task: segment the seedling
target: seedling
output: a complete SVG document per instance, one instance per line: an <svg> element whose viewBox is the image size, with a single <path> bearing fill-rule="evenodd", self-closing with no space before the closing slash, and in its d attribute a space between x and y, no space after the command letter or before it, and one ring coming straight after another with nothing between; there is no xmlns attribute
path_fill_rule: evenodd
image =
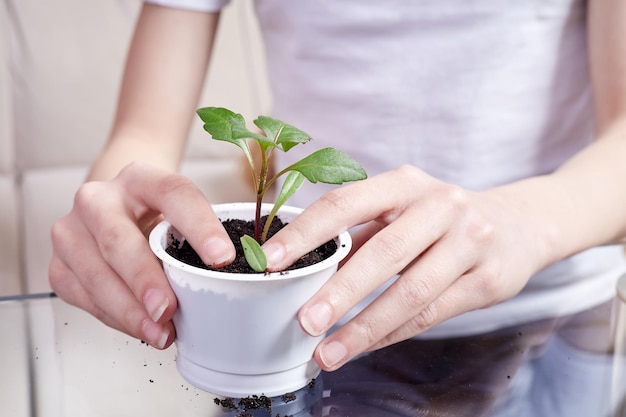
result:
<svg viewBox="0 0 626 417"><path fill-rule="evenodd" d="M256 272L264 272L267 266L265 256L260 246L267 238L270 226L278 210L302 185L306 179L313 183L342 184L346 182L361 180L367 177L365 170L355 161L345 153L333 148L324 148L316 151L269 177L269 171L272 154L277 150L287 152L296 145L308 142L311 138L308 134L282 121L264 116L257 117L253 122L265 135L248 130L244 117L225 108L213 107L197 109L197 113L204 123L204 128L214 139L233 143L243 151L249 164L256 193L256 208L254 226L254 238L246 235L241 237L241 241L247 261ZM261 231L261 205L267 192L277 179L287 173L283 185L265 222L265 225ZM261 157L260 168L255 164L249 144L255 142L259 149Z"/></svg>

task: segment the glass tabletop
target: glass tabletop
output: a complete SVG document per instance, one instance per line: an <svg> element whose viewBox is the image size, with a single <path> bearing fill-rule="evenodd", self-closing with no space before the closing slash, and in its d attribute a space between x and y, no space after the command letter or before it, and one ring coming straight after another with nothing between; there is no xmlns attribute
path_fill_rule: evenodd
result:
<svg viewBox="0 0 626 417"><path fill-rule="evenodd" d="M228 399L197 389L180 377L176 369L176 350L174 346L162 351L107 327L88 314L49 294L0 298L0 330L3 336L0 351L0 408L2 416L18 417L163 416L205 417L296 416L344 417L439 416L626 417L626 277L620 281L621 298L572 317L526 324L483 335L453 339L411 340L361 356L335 372L322 374L301 390L272 398L260 396L241 399ZM611 332L598 331L598 324L607 318L612 321Z"/></svg>

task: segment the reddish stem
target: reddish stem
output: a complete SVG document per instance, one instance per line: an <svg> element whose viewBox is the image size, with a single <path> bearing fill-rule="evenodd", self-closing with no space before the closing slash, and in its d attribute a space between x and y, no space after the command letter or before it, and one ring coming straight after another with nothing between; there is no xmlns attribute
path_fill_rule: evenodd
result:
<svg viewBox="0 0 626 417"><path fill-rule="evenodd" d="M261 211L262 197L258 195L257 194L256 209L255 213L254 234L254 239L260 244L262 244L261 239Z"/></svg>

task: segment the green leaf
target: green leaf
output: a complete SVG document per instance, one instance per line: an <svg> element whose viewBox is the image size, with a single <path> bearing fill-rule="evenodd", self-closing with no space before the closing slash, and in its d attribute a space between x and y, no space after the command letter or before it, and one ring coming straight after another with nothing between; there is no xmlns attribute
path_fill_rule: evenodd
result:
<svg viewBox="0 0 626 417"><path fill-rule="evenodd" d="M305 179L304 175L297 171L292 171L286 178L284 183L278 196L274 204L274 207L278 206L279 207L283 205L302 185ZM277 211L279 209L272 209Z"/></svg>
<svg viewBox="0 0 626 417"><path fill-rule="evenodd" d="M204 129L216 140L231 142L241 148L250 161L251 157L247 139L254 139L260 141L267 141L267 138L247 129L245 119L241 114L235 113L225 108L213 107L205 107L197 110L197 113L204 123Z"/></svg>
<svg viewBox="0 0 626 417"><path fill-rule="evenodd" d="M288 167L283 171L298 171L307 178L310 182L315 183L320 182L330 184L341 184L345 182L361 180L367 178L366 172L360 164L355 161L345 153L333 148L324 148L313 153Z"/></svg>
<svg viewBox="0 0 626 417"><path fill-rule="evenodd" d="M311 137L306 133L286 123L276 119L265 116L260 116L254 120L254 124L262 130L270 140L280 146L282 150L286 152L290 149L298 144L311 140Z"/></svg>
<svg viewBox="0 0 626 417"><path fill-rule="evenodd" d="M248 235L243 235L240 239L242 246L244 250L244 255L247 261L251 268L257 272L264 272L267 267L267 261L264 253L259 243L252 237Z"/></svg>
<svg viewBox="0 0 626 417"><path fill-rule="evenodd" d="M244 153L253 173L256 185L255 164L248 143L248 139L255 139L259 144L267 142L274 146L267 138L247 129L245 119L241 114L235 113L228 109L219 107L205 107L197 110L198 115L204 123L204 129L211 135L213 139L232 143L238 146Z"/></svg>
<svg viewBox="0 0 626 417"><path fill-rule="evenodd" d="M213 139L227 141L237 142L246 139L268 140L267 138L252 131L248 130L244 117L241 114L235 113L225 108L215 107L205 107L197 110L197 113L204 123L204 129L212 135Z"/></svg>
<svg viewBox="0 0 626 417"><path fill-rule="evenodd" d="M287 176L279 194L266 220L261 237L261 242L265 242L272 222L281 206L301 187L304 182L305 178L299 171L291 171L288 176Z"/></svg>

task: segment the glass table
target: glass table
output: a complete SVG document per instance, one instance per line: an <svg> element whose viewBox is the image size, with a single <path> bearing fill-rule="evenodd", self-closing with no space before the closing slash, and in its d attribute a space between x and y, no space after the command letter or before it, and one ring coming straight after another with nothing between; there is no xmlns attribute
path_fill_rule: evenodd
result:
<svg viewBox="0 0 626 417"><path fill-rule="evenodd" d="M0 329L2 336L0 351L0 415L10 417L182 416L187 417L311 416L332 417L443 416L626 417L626 277L622 277L615 301L573 317L524 325L477 337L440 340L411 340L357 358L336 372L323 374L299 391L275 398L251 397L244 399L226 399L197 389L181 378L176 371L175 347L160 351L107 327L86 313L49 294L0 298ZM595 325L608 317L612 322L611 332L597 332Z"/></svg>

